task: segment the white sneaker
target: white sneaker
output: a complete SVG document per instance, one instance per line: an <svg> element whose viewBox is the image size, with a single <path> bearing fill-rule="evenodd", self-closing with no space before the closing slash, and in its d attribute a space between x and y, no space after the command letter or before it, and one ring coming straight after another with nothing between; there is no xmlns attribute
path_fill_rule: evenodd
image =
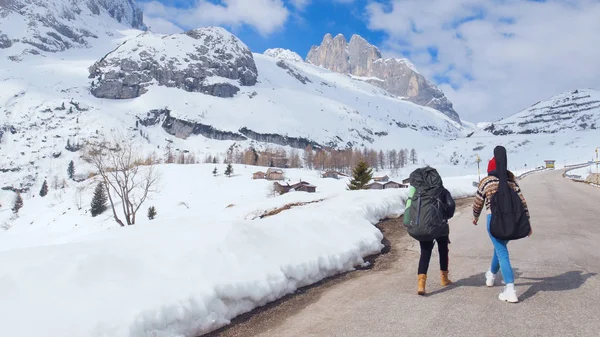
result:
<svg viewBox="0 0 600 337"><path fill-rule="evenodd" d="M490 271L487 271L485 275L486 279L486 285L489 287L493 287L495 282L495 277L497 276Z"/></svg>
<svg viewBox="0 0 600 337"><path fill-rule="evenodd" d="M503 292L499 294L499 298L501 301L505 301L511 303L516 303L518 302L518 298L516 292L514 288L514 284L510 284L506 285Z"/></svg>

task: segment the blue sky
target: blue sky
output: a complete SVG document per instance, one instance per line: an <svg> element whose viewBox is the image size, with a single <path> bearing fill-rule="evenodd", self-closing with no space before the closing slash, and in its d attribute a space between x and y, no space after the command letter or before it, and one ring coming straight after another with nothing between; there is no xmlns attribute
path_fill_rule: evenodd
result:
<svg viewBox="0 0 600 337"><path fill-rule="evenodd" d="M385 57L408 57L423 75L438 85L454 105L455 109L463 119L474 121L492 121L517 112L540 100L544 100L562 92L580 88L600 89L600 41L596 32L600 31L600 0L315 0L138 0L144 11L144 19L154 32L169 33L211 25L223 26L236 35L255 52L277 47L290 49L305 57L311 46L319 44L326 33L343 34L348 38L353 34L359 34L378 47Z"/></svg>
<svg viewBox="0 0 600 337"><path fill-rule="evenodd" d="M326 33L336 34L341 33L349 38L353 34L358 34L364 37L373 44L381 43L384 37L384 32L369 30L366 25L367 18L363 10L368 0L359 0L346 3L326 0L318 0L302 8L298 8L293 5L293 1L284 1L289 9L289 16L283 25L267 33L262 33L251 25L234 26L230 25L223 25L237 35L240 39L244 41L253 52L262 52L267 49L277 47L293 50L304 58L312 45L319 44ZM197 2L194 0L155 0L163 4L175 8L186 9L191 8ZM187 24L180 26L185 29L196 28ZM216 4L224 2L212 0L210 2Z"/></svg>

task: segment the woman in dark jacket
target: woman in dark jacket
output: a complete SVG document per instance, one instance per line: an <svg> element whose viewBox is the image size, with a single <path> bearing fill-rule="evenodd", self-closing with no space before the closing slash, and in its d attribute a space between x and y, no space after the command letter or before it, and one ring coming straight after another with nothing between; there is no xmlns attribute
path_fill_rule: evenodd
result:
<svg viewBox="0 0 600 337"><path fill-rule="evenodd" d="M415 170L409 177L411 186L409 190L409 197L404 218L404 222L409 234L420 242L420 257L418 269L418 295L425 295L425 289L428 269L435 242L438 243L439 260L441 273L441 286L447 286L452 283L448 276L449 230L448 219L453 217L455 210L455 203L449 191L443 186L442 179L434 168L426 167Z"/></svg>

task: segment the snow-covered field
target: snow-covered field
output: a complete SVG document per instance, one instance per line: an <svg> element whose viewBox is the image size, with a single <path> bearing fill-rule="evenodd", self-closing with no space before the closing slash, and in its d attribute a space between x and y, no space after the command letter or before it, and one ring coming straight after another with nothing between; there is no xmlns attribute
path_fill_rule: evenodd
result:
<svg viewBox="0 0 600 337"><path fill-rule="evenodd" d="M594 164L593 164L579 168L567 171L567 177L578 180L586 180L586 179L589 175L593 173L597 173L595 161Z"/></svg>
<svg viewBox="0 0 600 337"><path fill-rule="evenodd" d="M177 152L189 151L200 160L207 155L221 155L236 142L211 139L201 136L173 137L159 125L143 127L135 123L153 109L169 108L174 118L210 125L223 131L238 132L242 126L259 133L305 138L323 144L387 150L416 148L419 162L399 170L376 172L401 182L418 166L435 166L454 197L472 196L479 178L475 157L479 154L481 178L497 144L508 147L510 169L518 175L543 165L545 159L555 159L558 167L590 160L600 132L574 119L564 129L553 119L542 120L558 132L549 134L495 136L481 129L491 124L457 123L438 111L412 104L358 79L304 63L299 56L280 49L253 55L259 74L257 86L243 87L236 96L226 99L154 85L140 98L119 100L99 99L90 94L89 66L123 42L135 38L141 31L87 17L71 27L87 27L100 36L88 48L41 55L20 55L21 43L0 52L0 187L32 187L23 194L24 206L16 217L10 210L15 193L0 189L0 337L42 337L196 336L227 324L231 318L334 274L350 270L364 263L363 258L380 251L382 234L374 225L383 218L402 215L407 190L346 191L347 180L322 179L317 171L298 169L285 170L290 183L305 180L317 186L317 193L292 192L281 196L272 194L272 182L251 179L251 173L265 168L237 165L231 179L223 175L225 164L216 165L220 174L213 178L214 164L159 165L160 184L138 213L136 226L120 228L108 211L93 219L88 210L95 183L93 178L77 183L67 179L65 188L53 188L62 184L70 159L75 161L77 177L86 177L93 169L81 160L82 152L69 152L64 146L119 135L140 147L140 153L162 156L168 143ZM543 108L550 110L567 98L561 96L514 116L515 124L501 124L521 131L519 121ZM0 27L24 28L22 18L13 13ZM265 218L259 216L292 203L306 203ZM595 93L577 100L598 109ZM260 149L270 144L247 140L236 144ZM37 194L45 178L51 188L44 199ZM31 3L48 4L60 14L62 1L39 1ZM152 205L158 210L156 219L148 220L145 210ZM172 50L161 50L169 56L187 57ZM26 29L10 35L27 37ZM9 60L17 51L19 63ZM584 109L579 119L591 113ZM590 131L573 131L572 126ZM32 14L40 9L31 5Z"/></svg>
<svg viewBox="0 0 600 337"><path fill-rule="evenodd" d="M293 184L301 179L317 186L317 193L292 192L280 196L271 194L272 181L251 179L251 173L264 168L236 165L232 178L223 176L224 165L217 165L220 175L212 177L213 165L172 165L159 165L160 188L139 212L137 225L121 228L113 221L109 211L93 219L87 212L94 184L92 179L79 183L72 182L63 190L53 190L45 197L24 195L24 206L19 212L19 217L11 220L12 212L6 207L0 208L0 222L7 229L0 232L0 315L3 319L0 336L195 336L226 324L234 317L331 275L350 270L363 263L363 257L380 252L382 234L373 224L386 217L397 217L403 212L407 189L394 189L378 191L346 191L347 179L322 179L317 171L286 170L286 178ZM472 194L474 177L444 177L445 184L456 197ZM291 208L273 216L259 218L263 213L291 203L319 201ZM85 186L82 210L76 208L77 186ZM158 215L152 222L146 218L146 208L155 204ZM11 193L3 192L2 204L9 205Z"/></svg>

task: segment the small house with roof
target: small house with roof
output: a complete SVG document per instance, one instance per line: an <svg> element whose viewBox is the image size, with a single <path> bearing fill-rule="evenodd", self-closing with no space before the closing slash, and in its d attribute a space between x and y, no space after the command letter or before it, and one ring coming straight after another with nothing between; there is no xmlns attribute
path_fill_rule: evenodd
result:
<svg viewBox="0 0 600 337"><path fill-rule="evenodd" d="M386 175L378 177L373 177L373 180L376 182L387 182L389 181L389 177Z"/></svg>
<svg viewBox="0 0 600 337"><path fill-rule="evenodd" d="M269 168L266 173L264 177L268 180L284 180L284 172L282 169L276 168Z"/></svg>

